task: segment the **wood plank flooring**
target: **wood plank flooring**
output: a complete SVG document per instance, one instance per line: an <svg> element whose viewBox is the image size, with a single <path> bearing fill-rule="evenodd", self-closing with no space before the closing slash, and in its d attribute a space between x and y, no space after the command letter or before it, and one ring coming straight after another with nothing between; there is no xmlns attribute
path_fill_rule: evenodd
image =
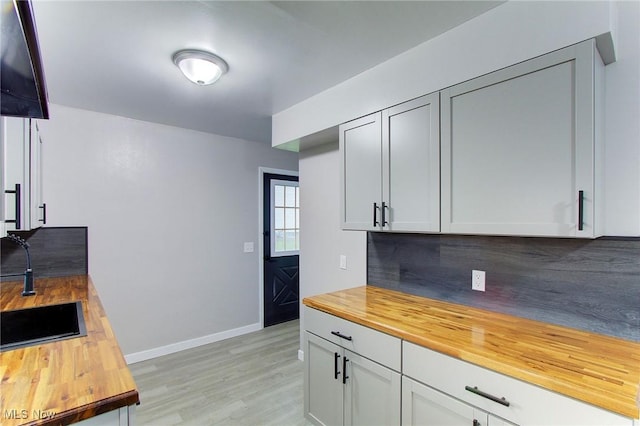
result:
<svg viewBox="0 0 640 426"><path fill-rule="evenodd" d="M303 418L303 363L296 358L299 344L299 321L296 320L266 328L260 331L130 365L131 370L139 388L141 403L136 412L136 425L212 425L281 426L285 425L298 426L311 425Z"/></svg>

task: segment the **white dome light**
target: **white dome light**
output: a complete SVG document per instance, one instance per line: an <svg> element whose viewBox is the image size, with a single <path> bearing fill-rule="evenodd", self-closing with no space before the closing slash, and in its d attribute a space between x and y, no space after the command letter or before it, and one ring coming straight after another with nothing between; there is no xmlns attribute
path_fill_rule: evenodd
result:
<svg viewBox="0 0 640 426"><path fill-rule="evenodd" d="M228 71L228 65L223 59L211 53L197 50L183 50L176 52L173 56L173 61L180 69L189 80L199 85L209 85L215 83L222 75Z"/></svg>

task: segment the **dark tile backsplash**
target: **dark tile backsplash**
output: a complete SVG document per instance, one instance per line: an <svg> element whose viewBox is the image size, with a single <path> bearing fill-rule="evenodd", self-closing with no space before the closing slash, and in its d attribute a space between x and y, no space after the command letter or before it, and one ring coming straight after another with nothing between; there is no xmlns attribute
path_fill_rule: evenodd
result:
<svg viewBox="0 0 640 426"><path fill-rule="evenodd" d="M87 227L45 227L30 231L9 231L25 239L30 245L30 251L35 279L43 277L55 277L84 274L88 273ZM6 238L1 238L0 243L0 275L24 272L26 267L26 258L24 249ZM0 281L13 281L22 279L21 277L1 278Z"/></svg>
<svg viewBox="0 0 640 426"><path fill-rule="evenodd" d="M637 341L640 341L640 238L619 238L609 237L592 240L571 239L375 233L368 234L367 262L368 284L432 298L476 307ZM486 293L471 290L471 269L486 270Z"/></svg>

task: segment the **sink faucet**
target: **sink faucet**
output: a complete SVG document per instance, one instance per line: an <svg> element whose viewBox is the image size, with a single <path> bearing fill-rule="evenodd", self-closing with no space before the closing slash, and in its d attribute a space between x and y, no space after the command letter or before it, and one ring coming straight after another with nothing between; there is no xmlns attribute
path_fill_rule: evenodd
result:
<svg viewBox="0 0 640 426"><path fill-rule="evenodd" d="M7 238L12 241L21 246L25 250L26 254L27 264L25 272L21 274L14 274L2 275L2 277L15 276L24 276L24 285L23 289L22 296L31 296L37 294L34 290L33 276L33 272L31 264L31 259L29 251L29 245L26 240L14 234L8 234Z"/></svg>

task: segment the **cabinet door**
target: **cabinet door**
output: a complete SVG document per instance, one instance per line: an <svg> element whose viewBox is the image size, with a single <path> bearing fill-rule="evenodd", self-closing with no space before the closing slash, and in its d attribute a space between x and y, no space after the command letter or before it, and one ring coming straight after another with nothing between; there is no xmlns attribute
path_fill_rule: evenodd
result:
<svg viewBox="0 0 640 426"><path fill-rule="evenodd" d="M21 118L2 117L3 124L2 133L4 152L3 176L4 184L4 223L6 231L19 230L30 230L29 191L30 180L29 175L29 163L30 159L29 146L29 121Z"/></svg>
<svg viewBox="0 0 640 426"><path fill-rule="evenodd" d="M516 426L515 424L507 421L501 418L489 414L488 417L488 425L491 426Z"/></svg>
<svg viewBox="0 0 640 426"><path fill-rule="evenodd" d="M488 426L488 417L486 413L473 407L406 377L402 377L402 426L458 426L462 425L477 426Z"/></svg>
<svg viewBox="0 0 640 426"><path fill-rule="evenodd" d="M347 376L345 386L345 401L344 424L348 426L395 425L400 424L401 398L401 374L349 351L345 351L346 362L344 372Z"/></svg>
<svg viewBox="0 0 640 426"><path fill-rule="evenodd" d="M32 229L42 226L46 223L46 205L44 204L43 187L42 163L43 159L42 144L42 138L37 121L31 118L30 123L30 178L30 213L31 217L30 224Z"/></svg>
<svg viewBox="0 0 640 426"><path fill-rule="evenodd" d="M385 212L384 217L388 223L384 223L384 229L396 231L417 231L440 232L440 152L439 93L434 93L399 105L383 111L383 197Z"/></svg>
<svg viewBox="0 0 640 426"><path fill-rule="evenodd" d="M380 212L382 197L382 154L381 131L381 113L376 113L341 125L339 138L341 159L341 225L343 229L358 230L379 230L381 217Z"/></svg>
<svg viewBox="0 0 640 426"><path fill-rule="evenodd" d="M442 231L450 233L596 237L594 210L594 64L599 58L592 41L587 41L452 87L441 92L442 114Z"/></svg>
<svg viewBox="0 0 640 426"><path fill-rule="evenodd" d="M343 349L336 345L305 331L305 381L304 404L305 416L311 421L318 425L343 425L343 398L342 365Z"/></svg>

